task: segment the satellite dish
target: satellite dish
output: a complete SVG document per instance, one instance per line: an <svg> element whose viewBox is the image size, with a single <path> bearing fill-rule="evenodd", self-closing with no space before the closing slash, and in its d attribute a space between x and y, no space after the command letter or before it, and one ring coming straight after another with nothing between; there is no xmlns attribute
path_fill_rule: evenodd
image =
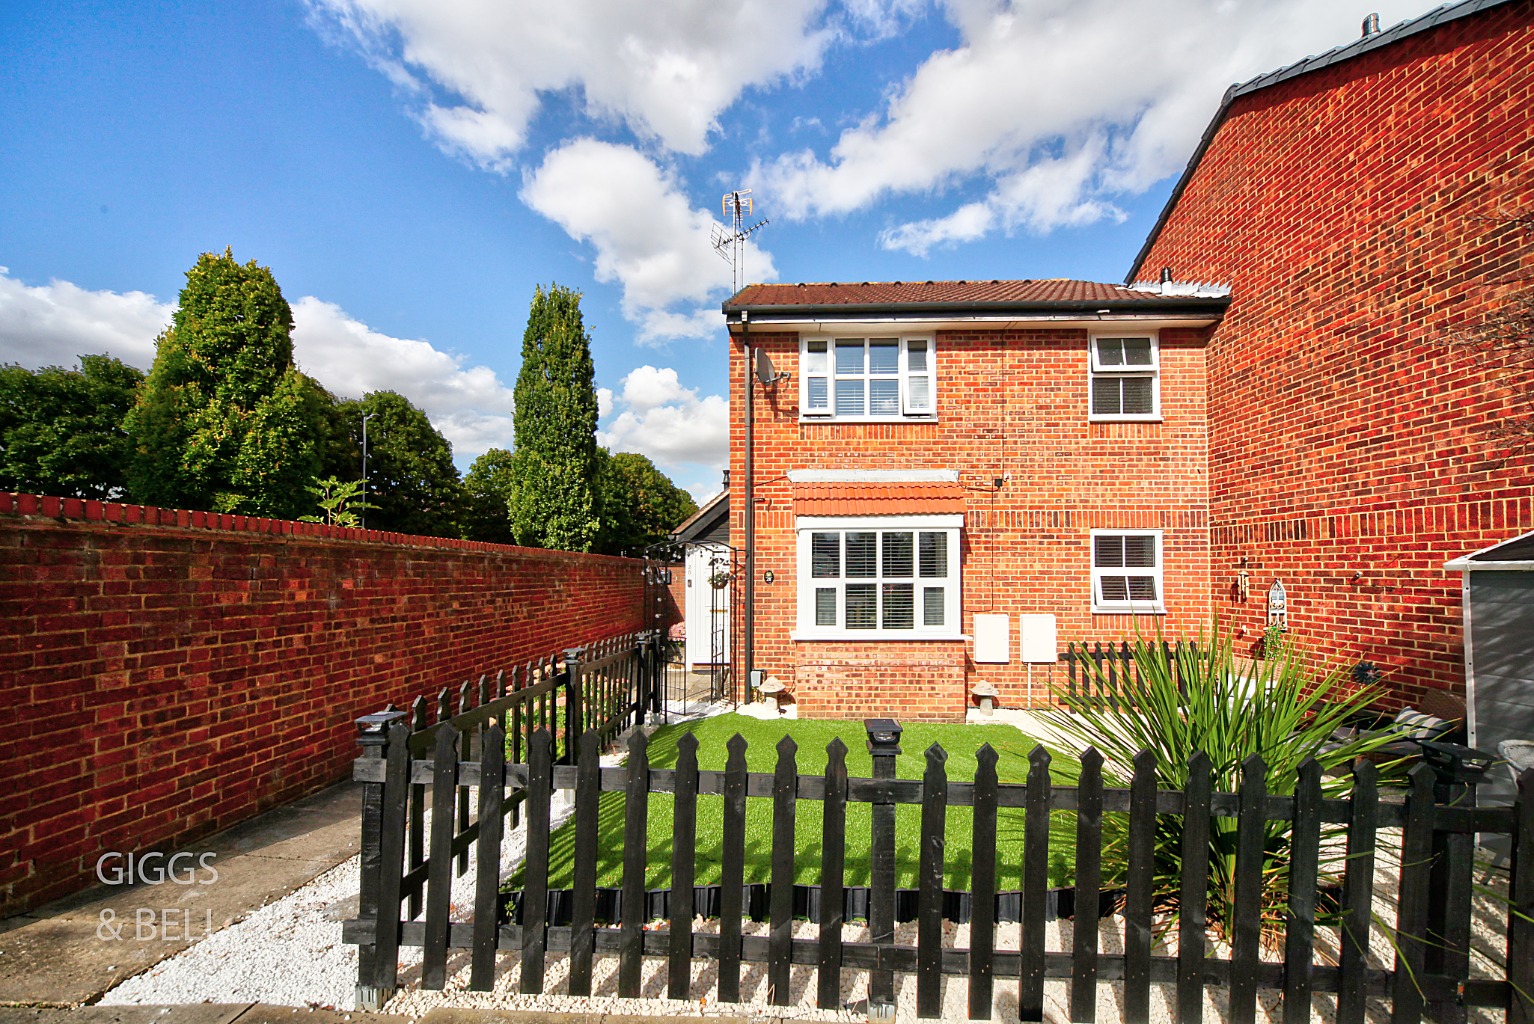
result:
<svg viewBox="0 0 1534 1024"><path fill-rule="evenodd" d="M756 350L755 369L756 376L763 386L770 386L776 383L779 379L773 363L765 350L760 348Z"/></svg>

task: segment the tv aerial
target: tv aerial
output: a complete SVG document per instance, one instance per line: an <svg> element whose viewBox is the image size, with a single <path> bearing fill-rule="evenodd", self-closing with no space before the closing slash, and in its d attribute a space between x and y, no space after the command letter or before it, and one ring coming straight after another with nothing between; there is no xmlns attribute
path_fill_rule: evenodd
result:
<svg viewBox="0 0 1534 1024"><path fill-rule="evenodd" d="M748 188L735 190L722 196L722 211L725 218L733 224L733 231L715 222L711 230L712 247L732 268L732 294L739 291L742 285L744 244L749 236L767 224L768 220L764 219L748 227L744 223L753 212L752 190Z"/></svg>

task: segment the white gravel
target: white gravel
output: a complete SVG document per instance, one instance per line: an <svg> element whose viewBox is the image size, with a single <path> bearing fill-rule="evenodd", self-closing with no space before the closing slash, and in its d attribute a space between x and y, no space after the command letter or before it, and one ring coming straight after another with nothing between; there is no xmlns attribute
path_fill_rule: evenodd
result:
<svg viewBox="0 0 1534 1024"><path fill-rule="evenodd" d="M357 949L341 941L341 920L354 916L359 874L358 859L354 857L292 894L199 941L180 954L113 988L100 1002L111 1005L254 1001L282 1005L354 1009ZM619 999L616 994L617 957L600 956L594 961L592 998L565 996L568 962L562 954L548 956L544 996L520 995L518 957L500 955L495 990L469 993L467 951L456 951L450 959L447 987L439 993L419 990L421 950L401 949L401 991L384 1009L416 1018L439 1006L643 1014L657 1016L742 1015L766 1018L863 1021L867 979L863 971L844 971L840 1010L817 1010L814 968L794 967L791 976L793 1007L769 1005L764 964L743 965L742 1004L716 1003L717 963L705 960L693 963L693 1001L666 1000L666 965L664 959L646 959L641 999ZM1477 898L1475 976L1494 977L1497 954L1505 949L1505 906L1492 885ZM1380 919L1394 920L1395 863L1381 855L1376 886ZM995 1021L1018 1021L1016 980L997 979L993 1004ZM967 981L963 977L945 979L943 1019L967 1018ZM1098 984L1097 1019L1105 1024L1119 1020L1123 985L1105 982ZM1046 982L1045 1021L1069 1021L1066 982ZM453 920L467 920L476 877L472 869L454 880ZM897 979L897 1022L915 1022L915 977ZM1370 965L1391 970L1395 955L1386 929L1374 928ZM1172 986L1152 986L1152 1020L1169 1022L1175 1018ZM1105 953L1122 952L1122 918L1101 921L1098 947ZM524 829L508 832L501 865L503 876L521 863ZM1258 1020L1275 1024L1282 1018L1279 992L1259 992ZM1047 925L1047 949L1067 952L1071 947L1071 921ZM1227 1020L1224 989L1206 989L1205 1020ZM1334 996L1316 995L1312 1020L1326 1023L1334 1017ZM945 924L944 946L967 947L968 925ZM997 949L1018 949L1020 927L1006 924L998 928ZM1335 932L1320 928L1318 961L1325 962L1337 951ZM915 923L897 926L896 943L915 945ZM1505 1019L1501 1012L1471 1010L1470 1020L1489 1024ZM1370 1021L1389 1020L1385 1002L1370 1003ZM798 921L795 937L814 939L818 926ZM849 924L844 934L847 942L865 940L864 928ZM766 924L745 923L746 934L765 934ZM718 922L697 920L698 932L716 931ZM554 808L561 821L570 811L568 797Z"/></svg>

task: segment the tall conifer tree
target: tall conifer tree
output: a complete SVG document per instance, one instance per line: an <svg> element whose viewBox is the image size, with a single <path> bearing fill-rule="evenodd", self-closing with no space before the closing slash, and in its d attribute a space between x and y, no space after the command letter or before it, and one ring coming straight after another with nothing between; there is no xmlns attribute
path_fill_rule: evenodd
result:
<svg viewBox="0 0 1534 1024"><path fill-rule="evenodd" d="M205 252L190 271L171 325L157 341L155 362L125 423L133 449L128 488L139 501L166 506L292 518L309 507L307 487L317 471L316 430L307 385L293 362L291 310L269 270L254 263L238 264L228 249L221 256Z"/></svg>
<svg viewBox="0 0 1534 1024"><path fill-rule="evenodd" d="M595 483L598 464L595 431L599 415L589 337L585 331L580 308L580 293L552 284L548 291L536 289L523 342L523 360L515 389L514 427L516 443L512 458L513 487L510 505L511 528L518 544L578 551L589 551L600 529Z"/></svg>

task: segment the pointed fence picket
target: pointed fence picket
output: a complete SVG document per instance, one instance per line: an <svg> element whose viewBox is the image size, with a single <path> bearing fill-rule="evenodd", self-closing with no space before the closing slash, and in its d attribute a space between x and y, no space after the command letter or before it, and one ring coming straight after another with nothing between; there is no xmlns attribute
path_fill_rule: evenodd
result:
<svg viewBox="0 0 1534 1024"><path fill-rule="evenodd" d="M662 959L670 998L707 998L690 980L695 960L718 963L717 1000L740 1001L742 964L764 964L770 1001L787 1004L792 966L813 966L819 1006L837 1007L846 971L868 972L872 997L880 977L914 976L917 1016L941 1016L944 977L968 978L970 1019L990 1018L997 983L1014 986L1022 1020L1043 1019L1045 979L1064 980L1073 1021L1096 1020L1098 981L1123 982L1122 1015L1131 1024L1149 1020L1152 985L1167 986L1179 1020L1199 1020L1209 986L1226 988L1231 1022L1251 1022L1260 990L1283 991L1286 1022L1308 1018L1311 993L1336 993L1339 1022L1362 1021L1366 999L1389 999L1394 1021L1453 1020L1467 1005L1503 1008L1512 1024L1534 1024L1528 979L1534 971L1534 771L1521 777L1515 806L1482 808L1436 801L1431 772L1416 769L1401 801L1381 800L1373 764L1358 762L1347 799L1322 799L1318 764L1302 765L1293 796L1269 793L1261 759L1244 761L1238 793L1211 793L1209 758L1193 753L1186 792L1157 789L1153 754L1138 755L1129 788L1105 786L1101 755L1088 748L1077 787L1051 785L1047 752L1034 750L1026 783L998 782L995 751L982 747L974 779L950 779L942 747L929 748L921 780L895 779L889 746L870 779L847 777L845 744L832 741L824 774L800 775L794 740L783 738L773 773L747 772L745 740L732 738L725 770L699 770L696 739L683 739L675 769L652 768L643 731L628 732L626 765L603 768L601 735L591 718L572 763L561 763L553 732L541 727L525 739L526 763L506 763L505 707L486 719L461 715L414 732L399 711L368 717L354 776L365 783L362 890L357 919L344 923L344 939L360 946L358 999L377 1006L399 986L399 947L423 949L422 986L441 989L454 965L468 966L470 989L493 987L499 951L520 966L520 991L543 992L550 953L569 956L569 994L591 994L595 957L616 957L619 995L639 995L645 959ZM1430 945L1468 932L1468 911L1435 892L1437 878L1452 890L1470 884L1471 863L1454 845L1478 832L1507 833L1514 849L1505 963L1498 978L1469 977L1467 956ZM1380 830L1402 828L1402 895L1392 927L1398 954L1389 971L1366 959L1375 916L1373 871ZM1346 825L1340 956L1334 967L1315 956L1319 844L1324 824ZM1263 841L1273 821L1287 822L1294 855L1281 962L1262 957ZM1158 820L1178 816L1183 825L1177 954L1157 954L1151 945L1158 911L1152 864ZM1214 822L1237 837L1229 958L1211 956L1206 938L1209 833ZM623 884L613 900L597 892L598 797L606 791L623 792ZM644 888L650 793L674 794L671 886L651 893ZM574 791L573 889L565 895L548 890L550 810L558 790ZM704 797L723 801L722 886L695 887L697 802ZM1045 919L1057 908L1093 919L1106 909L1124 916L1123 951L1100 950L1097 927L1075 928L1069 952L1045 949ZM971 889L963 894L944 891L945 823L951 807L973 807ZM910 894L894 889L894 807L920 804L918 888ZM1019 892L997 891L997 815L1004 807L1022 810L1025 840ZM1075 812L1075 890L1047 890L1050 814ZM794 828L798 815L814 813L824 825L819 887L795 885ZM1101 893L1103 818L1128 815L1127 869L1122 893ZM528 852L523 891L507 901L497 873L512 807L520 807ZM763 800L771 807L772 844L763 864L768 882L747 882L746 807ZM449 904L453 863L472 844L478 849L471 919L455 922ZM870 888L845 886L845 844L869 842L873 856ZM430 787L426 857L416 862L412 795ZM849 803L873 804L872 835L849 837L844 823ZM969 949L944 945L943 918L970 921ZM1019 949L997 950L996 929L1003 920L1022 921ZM916 920L916 945L897 942L896 920ZM860 917L871 924L865 941L848 941L846 923ZM795 918L819 920L816 938L794 938ZM698 913L720 916L717 935L692 928ZM463 820L461 795L478 789L474 821ZM747 914L767 921L766 935L742 935Z"/></svg>

